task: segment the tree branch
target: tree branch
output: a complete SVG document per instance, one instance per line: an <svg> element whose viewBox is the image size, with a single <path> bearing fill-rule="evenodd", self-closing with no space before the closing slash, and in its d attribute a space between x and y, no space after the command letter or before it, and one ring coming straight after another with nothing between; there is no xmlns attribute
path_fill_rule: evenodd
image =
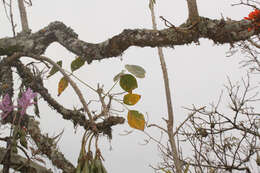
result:
<svg viewBox="0 0 260 173"><path fill-rule="evenodd" d="M93 122L93 119L91 113L85 100L82 93L76 84L59 65L49 58L44 56L36 56L32 55L29 57L32 57L34 59L46 61L51 64L58 69L70 84L72 86L83 106L84 110L87 114L89 118L90 122Z"/></svg>
<svg viewBox="0 0 260 173"><path fill-rule="evenodd" d="M39 123L33 119L31 117L29 120L28 127L28 131L30 135L34 141L40 151L44 154L52 161L53 165L60 169L62 169L64 173L73 173L75 169L75 168L64 156L61 152L59 152L56 146L56 141L53 139L41 134L41 131L39 127Z"/></svg>
<svg viewBox="0 0 260 173"><path fill-rule="evenodd" d="M30 54L39 55L43 54L49 45L54 42L57 42L64 46L66 49L79 56L90 64L94 60L101 60L106 58L119 56L127 49L131 46L146 47L171 47L177 45L182 45L197 42L199 38L208 38L219 44L232 43L249 39L250 37L259 33L258 31L247 32L251 22L245 20L235 21L214 20L202 17L200 17L200 21L197 25L197 29L195 30L187 28L188 24L184 24L176 29L171 28L160 30L137 29L133 30L127 29L121 33L103 42L96 44L85 42L79 39L77 34L70 28L65 25L61 22L55 22L51 23L46 27L37 32L25 37L26 36L20 36L13 38L4 38L0 39L0 55L10 55L17 51L26 54Z"/></svg>
<svg viewBox="0 0 260 173"><path fill-rule="evenodd" d="M85 115L78 110L72 110L65 108L61 105L54 99L53 99L49 93L47 88L44 87L43 82L40 76L35 76L31 73L29 68L25 66L19 61L14 61L16 62L12 62L12 65L16 67L18 72L18 73L24 82L24 84L28 87L29 87L35 92L39 93L48 104L52 107L59 113L61 114L63 119L69 120L73 120L72 121L74 125L79 125L83 127L87 130L91 130L91 124L89 120L87 120ZM109 118L100 123L97 123L96 125L98 132L98 133L102 133L107 135L110 137L109 131L107 129L109 128L108 125L111 127L119 124L123 124L124 123L124 119L125 118L121 117L110 116Z"/></svg>
<svg viewBox="0 0 260 173"><path fill-rule="evenodd" d="M12 153L11 156L10 164L9 166L15 170L23 172L29 172L46 173L52 173L52 171L47 169L44 167L34 162L30 161L27 159L17 154ZM4 159L2 158L4 157L6 152L8 150L1 147L0 148L0 161Z"/></svg>
<svg viewBox="0 0 260 173"><path fill-rule="evenodd" d="M0 96L2 96L4 97L7 93L12 99L13 95L13 76L11 66L7 65L8 66L2 66L4 67L0 68ZM6 145L7 151L3 159L0 163L4 164L3 165L3 173L7 173L9 172L10 164L9 165L11 158L11 142L7 142Z"/></svg>

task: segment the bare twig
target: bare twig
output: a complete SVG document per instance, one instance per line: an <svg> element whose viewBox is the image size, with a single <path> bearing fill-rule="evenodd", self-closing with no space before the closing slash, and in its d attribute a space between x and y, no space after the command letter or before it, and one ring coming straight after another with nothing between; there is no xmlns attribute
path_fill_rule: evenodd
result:
<svg viewBox="0 0 260 173"><path fill-rule="evenodd" d="M194 22L198 22L199 20L199 16L197 6L196 0L187 0L189 15L189 19L192 23Z"/></svg>
<svg viewBox="0 0 260 173"><path fill-rule="evenodd" d="M22 26L22 32L25 32L26 33L30 31L28 23L27 15L26 10L24 4L24 0L18 0L19 9L21 22Z"/></svg>
<svg viewBox="0 0 260 173"><path fill-rule="evenodd" d="M193 116L198 112L196 111L204 110L203 109L207 106L203 106L205 107L202 107L198 109L196 109L198 110L193 112L194 113L189 114L187 118L179 125L173 134L173 136L175 136L183 125Z"/></svg>
<svg viewBox="0 0 260 173"><path fill-rule="evenodd" d="M171 97L170 88L169 83L168 74L165 61L164 58L163 52L161 47L158 47L157 49L161 64L162 71L163 73L163 77L165 88L166 97L168 114L167 127L167 132L169 139L170 144L173 158L174 158L174 163L176 167L176 171L177 173L181 173L182 172L181 165L179 158L178 150L177 149L175 139L173 133L173 129L174 117L172 104ZM150 8L152 20L153 28L155 30L157 30L156 22L155 18L154 9L154 5L152 0L150 0Z"/></svg>

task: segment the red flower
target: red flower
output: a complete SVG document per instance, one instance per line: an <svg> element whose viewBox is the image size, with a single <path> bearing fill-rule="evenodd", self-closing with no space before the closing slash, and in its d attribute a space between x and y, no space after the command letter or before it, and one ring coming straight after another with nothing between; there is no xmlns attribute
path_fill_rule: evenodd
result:
<svg viewBox="0 0 260 173"><path fill-rule="evenodd" d="M253 26L253 27L248 28L248 31L251 31L253 29L259 29L260 27L260 11L259 9L255 9L253 12L249 13L248 17L244 17L244 19L249 20L252 22Z"/></svg>

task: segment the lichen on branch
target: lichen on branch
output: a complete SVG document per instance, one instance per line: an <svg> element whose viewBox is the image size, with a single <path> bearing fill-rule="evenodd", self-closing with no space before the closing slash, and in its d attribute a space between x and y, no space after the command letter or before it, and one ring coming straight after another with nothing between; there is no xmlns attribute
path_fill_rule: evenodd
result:
<svg viewBox="0 0 260 173"><path fill-rule="evenodd" d="M237 21L213 20L205 17L201 17L197 25L196 29L189 27L189 23L185 23L175 28L168 28L160 30L140 29L125 29L120 34L116 35L109 39L97 44L91 43L78 39L78 36L72 29L61 22L53 22L39 31L26 36L22 35L13 38L9 37L0 39L0 55L9 55L15 52L20 52L26 55L27 54L42 55L45 51L53 42L57 42L71 52L81 57L90 64L94 60L100 60L112 57L116 57L120 55L131 46L144 47L172 47L176 45L182 45L189 44L193 42L197 42L200 38L207 38L218 44L232 43L249 39L252 35L257 35L259 31L252 32L248 32L248 28L250 27L250 21L245 20Z"/></svg>

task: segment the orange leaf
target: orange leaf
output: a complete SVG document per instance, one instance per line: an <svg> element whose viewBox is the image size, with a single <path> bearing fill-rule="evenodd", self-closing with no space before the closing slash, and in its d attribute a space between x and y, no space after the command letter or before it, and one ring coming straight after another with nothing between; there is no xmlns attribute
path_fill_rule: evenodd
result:
<svg viewBox="0 0 260 173"><path fill-rule="evenodd" d="M124 97L123 102L128 105L134 105L140 100L141 96L142 95L134 94L128 93L130 94L126 94Z"/></svg>
<svg viewBox="0 0 260 173"><path fill-rule="evenodd" d="M67 88L68 84L68 82L65 77L62 77L60 81L59 80L58 89L58 95L59 97L61 93Z"/></svg>
<svg viewBox="0 0 260 173"><path fill-rule="evenodd" d="M143 131L145 127L145 122L144 115L135 110L130 110L128 113L128 118L127 116L129 126L136 129L141 130Z"/></svg>

